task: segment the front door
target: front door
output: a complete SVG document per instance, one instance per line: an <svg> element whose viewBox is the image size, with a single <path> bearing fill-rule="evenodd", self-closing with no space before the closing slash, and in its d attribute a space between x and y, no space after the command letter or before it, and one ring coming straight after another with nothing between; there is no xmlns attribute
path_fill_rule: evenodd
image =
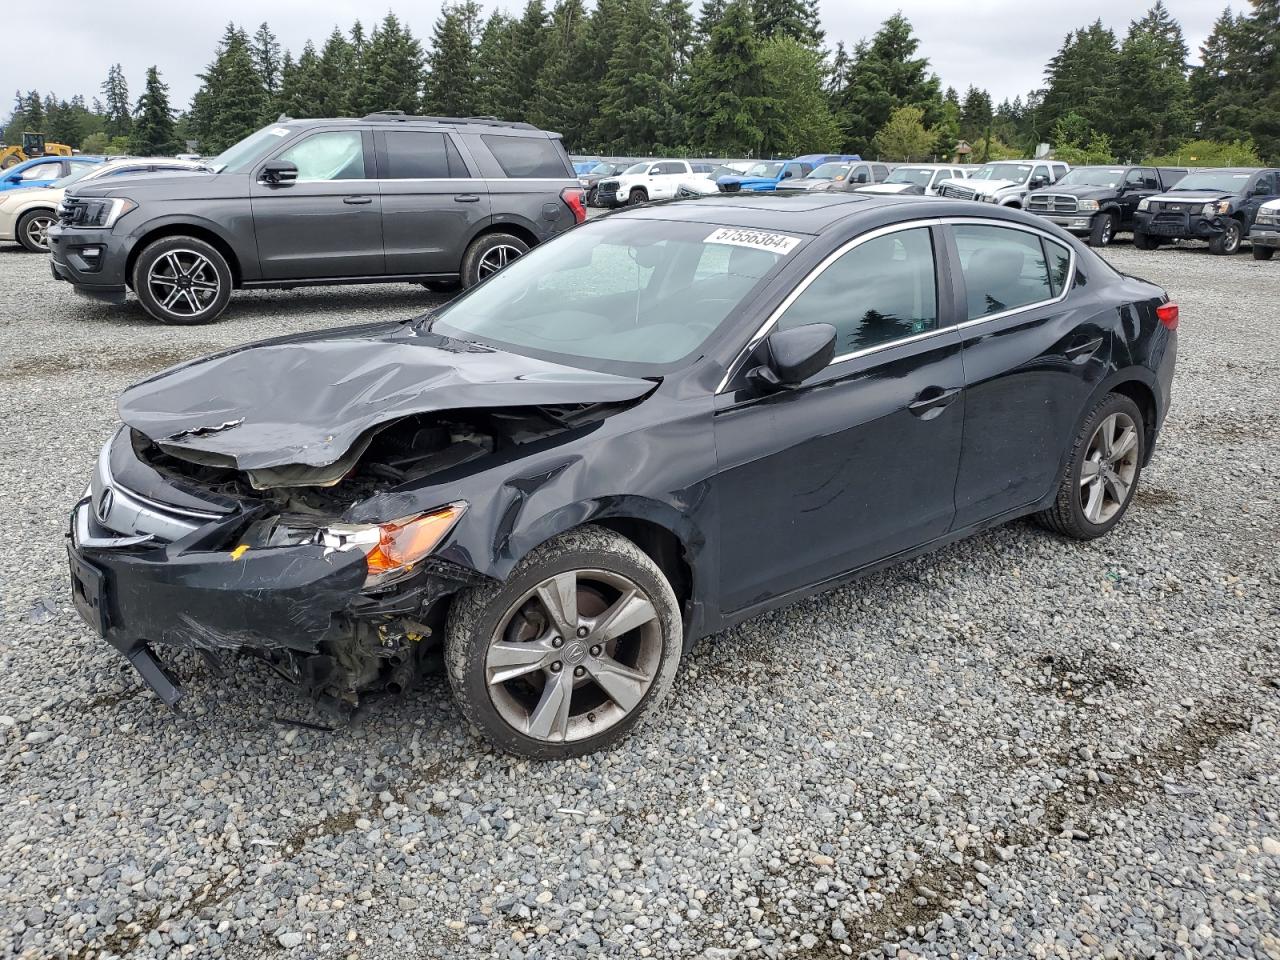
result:
<svg viewBox="0 0 1280 960"><path fill-rule="evenodd" d="M270 159L291 161L299 168L296 181L266 184L255 170L251 190L251 202L262 280L379 277L384 274L381 204L373 167L371 134L349 129L316 132L288 146Z"/></svg>
<svg viewBox="0 0 1280 960"><path fill-rule="evenodd" d="M954 514L953 490L959 461L963 408L963 377L958 333L947 325L948 281L939 282L933 252L936 230L924 225L873 233L815 270L779 317L775 330L821 322L838 328L837 356L825 370L796 389L761 394L740 374L717 398L715 438L719 468L716 482L721 516L721 595L725 613L742 610L929 542L948 531Z"/></svg>
<svg viewBox="0 0 1280 960"><path fill-rule="evenodd" d="M1112 343L1110 332L1099 323L1096 307L1075 308L1067 298L1072 278L1072 254L1067 247L1035 230L1008 225L957 222L951 226L967 310L960 327L965 374L964 445L956 488L956 527L962 527L992 519L1040 500L1054 488L1065 451L1069 448L1085 404L1108 367Z"/></svg>
<svg viewBox="0 0 1280 960"><path fill-rule="evenodd" d="M1118 198L1121 216L1121 226L1128 227L1134 222L1134 215L1141 200L1157 195L1160 191L1158 178L1154 168L1135 168L1128 171L1123 184L1123 189Z"/></svg>
<svg viewBox="0 0 1280 960"><path fill-rule="evenodd" d="M379 175L386 271L390 275L458 274L467 240L490 219L490 198L486 182L468 167L451 137L443 132L392 129L375 133Z"/></svg>

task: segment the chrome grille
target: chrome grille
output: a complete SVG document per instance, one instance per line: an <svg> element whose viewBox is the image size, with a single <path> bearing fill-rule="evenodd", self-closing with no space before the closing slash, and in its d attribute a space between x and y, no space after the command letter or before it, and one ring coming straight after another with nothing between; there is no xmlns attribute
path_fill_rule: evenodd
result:
<svg viewBox="0 0 1280 960"><path fill-rule="evenodd" d="M972 189L963 187L956 185L945 185L941 191L941 195L945 197L966 200L973 200L976 195L976 191Z"/></svg>
<svg viewBox="0 0 1280 960"><path fill-rule="evenodd" d="M102 449L90 486L91 507L98 526L115 533L125 535L150 535L160 540L172 542L192 532L220 515L215 512L194 511L156 502L120 485L112 476L110 468L110 443Z"/></svg>
<svg viewBox="0 0 1280 960"><path fill-rule="evenodd" d="M1078 212L1078 199L1071 195L1045 194L1031 194L1027 199L1027 210L1036 213L1072 214Z"/></svg>

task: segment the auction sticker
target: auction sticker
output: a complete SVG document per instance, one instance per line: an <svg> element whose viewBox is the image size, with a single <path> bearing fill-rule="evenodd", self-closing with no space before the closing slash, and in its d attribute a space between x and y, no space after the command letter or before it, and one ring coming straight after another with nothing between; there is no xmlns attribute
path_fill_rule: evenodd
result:
<svg viewBox="0 0 1280 960"><path fill-rule="evenodd" d="M703 242L741 246L786 255L802 242L800 238L774 232L737 228L726 227L715 230Z"/></svg>

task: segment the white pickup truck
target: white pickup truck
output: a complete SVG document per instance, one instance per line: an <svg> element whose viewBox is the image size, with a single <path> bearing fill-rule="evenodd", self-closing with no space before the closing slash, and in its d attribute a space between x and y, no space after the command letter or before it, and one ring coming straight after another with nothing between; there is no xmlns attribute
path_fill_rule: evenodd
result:
<svg viewBox="0 0 1280 960"><path fill-rule="evenodd" d="M620 174L600 181L597 190L597 202L606 207L619 206L675 197L682 181L691 179L695 173L705 174L712 169L712 164L670 159L638 161Z"/></svg>
<svg viewBox="0 0 1280 960"><path fill-rule="evenodd" d="M1022 207L1027 194L1031 191L1057 182L1070 168L1065 162L1045 160L1015 160L1011 161L995 161L983 164L965 178L944 180L937 188L938 194L944 197L985 202L1018 208Z"/></svg>

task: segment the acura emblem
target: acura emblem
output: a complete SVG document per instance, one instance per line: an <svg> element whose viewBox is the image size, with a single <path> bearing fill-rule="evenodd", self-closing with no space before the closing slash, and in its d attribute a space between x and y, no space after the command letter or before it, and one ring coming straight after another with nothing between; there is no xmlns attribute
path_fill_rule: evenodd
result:
<svg viewBox="0 0 1280 960"><path fill-rule="evenodd" d="M97 519L104 524L106 523L110 514L114 497L113 492L111 488L106 488L103 493L97 505L96 512Z"/></svg>

